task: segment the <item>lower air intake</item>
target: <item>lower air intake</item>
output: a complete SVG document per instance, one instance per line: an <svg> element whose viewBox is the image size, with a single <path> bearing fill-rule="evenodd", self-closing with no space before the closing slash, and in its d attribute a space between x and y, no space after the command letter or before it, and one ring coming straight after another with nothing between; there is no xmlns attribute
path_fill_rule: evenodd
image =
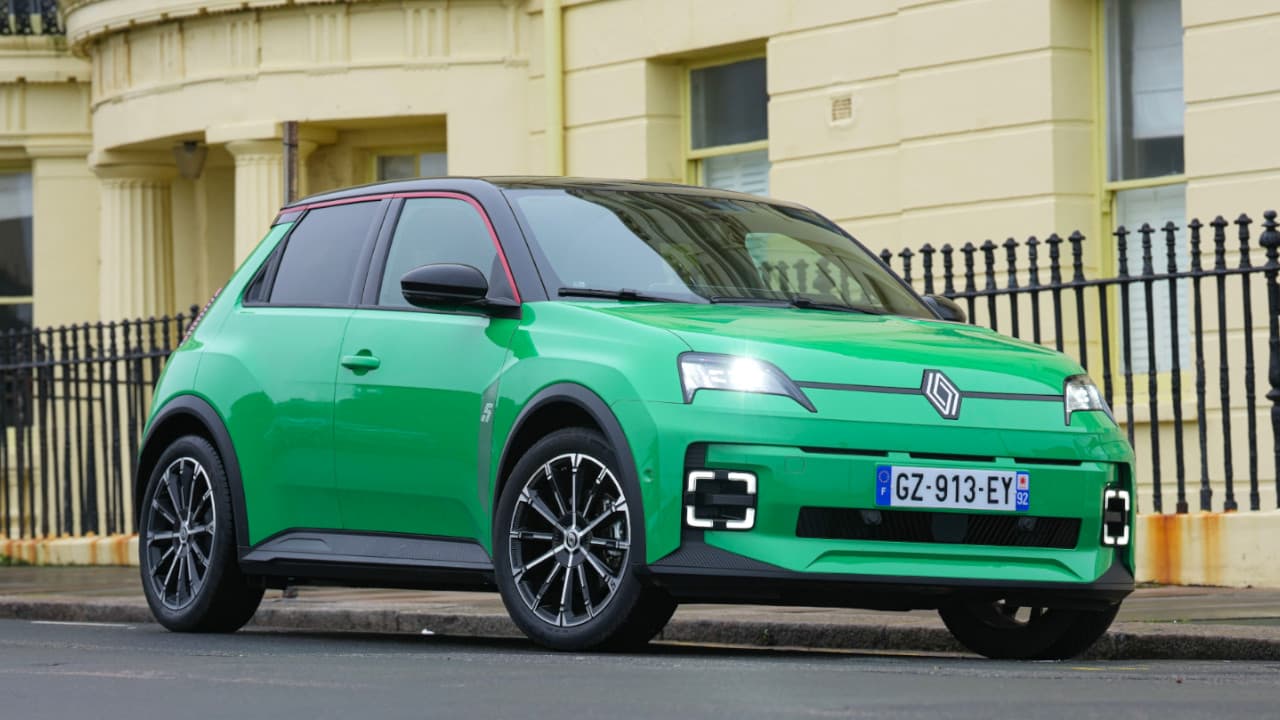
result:
<svg viewBox="0 0 1280 720"><path fill-rule="evenodd" d="M872 510L839 508L805 507L800 510L796 530L797 537L849 540L887 541L1069 549L1077 547L1081 519L1071 518L896 510Z"/></svg>

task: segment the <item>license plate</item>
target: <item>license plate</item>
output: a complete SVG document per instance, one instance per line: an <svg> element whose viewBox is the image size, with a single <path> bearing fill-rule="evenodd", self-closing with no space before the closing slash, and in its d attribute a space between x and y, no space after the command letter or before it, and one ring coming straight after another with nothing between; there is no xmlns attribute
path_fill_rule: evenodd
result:
<svg viewBox="0 0 1280 720"><path fill-rule="evenodd" d="M881 465L877 467L875 505L883 507L951 508L1024 512L1029 509L1029 472L1014 470L981 470Z"/></svg>

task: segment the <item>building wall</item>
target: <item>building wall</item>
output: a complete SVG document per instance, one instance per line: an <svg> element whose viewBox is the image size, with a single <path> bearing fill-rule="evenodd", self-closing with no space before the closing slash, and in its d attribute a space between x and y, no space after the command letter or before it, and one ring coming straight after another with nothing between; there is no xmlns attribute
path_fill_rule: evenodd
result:
<svg viewBox="0 0 1280 720"><path fill-rule="evenodd" d="M33 188L33 264L34 322L42 326L82 321L96 317L98 276L97 255L97 182L85 161L90 150L89 64L70 56L61 37L0 37L0 169L32 173Z"/></svg>

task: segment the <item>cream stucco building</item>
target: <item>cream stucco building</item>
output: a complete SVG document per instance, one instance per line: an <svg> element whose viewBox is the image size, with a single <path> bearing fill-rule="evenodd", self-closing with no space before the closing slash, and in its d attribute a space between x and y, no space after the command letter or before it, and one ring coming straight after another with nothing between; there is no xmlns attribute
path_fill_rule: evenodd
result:
<svg viewBox="0 0 1280 720"><path fill-rule="evenodd" d="M66 0L61 3L7 0L45 13L0 38L0 327L159 315L204 302L255 244L283 199L283 124L298 122L301 190L308 192L408 175L561 174L637 178L721 185L801 201L833 218L875 249L1081 230L1092 239L1084 262L1092 274L1108 272L1116 260L1109 229L1116 224L1251 212L1280 204L1280 81L1270 40L1280 28L1280 5L1266 0L221 0Z"/></svg>

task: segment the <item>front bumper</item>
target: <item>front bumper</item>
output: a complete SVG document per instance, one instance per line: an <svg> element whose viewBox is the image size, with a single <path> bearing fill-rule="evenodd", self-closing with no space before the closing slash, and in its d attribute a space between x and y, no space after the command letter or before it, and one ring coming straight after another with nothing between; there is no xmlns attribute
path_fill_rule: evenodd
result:
<svg viewBox="0 0 1280 720"><path fill-rule="evenodd" d="M1018 606L1087 609L1101 609L1120 602L1134 590L1134 574L1118 557L1102 575L1090 582L1023 581L940 577L791 571L720 550L690 536L681 549L644 569L649 582L664 589L679 602L726 603L861 608L884 610L934 609L954 601L1005 600Z"/></svg>
<svg viewBox="0 0 1280 720"><path fill-rule="evenodd" d="M615 405L637 463L646 515L646 558L653 581L686 600L876 607L931 607L953 595L995 594L1066 603L1115 603L1133 589L1132 548L1102 546L1103 494L1108 487L1129 487L1132 452L1109 420L1078 416L1071 427L1063 427L1060 412L1044 403L992 402L990 420L944 424L919 413L900 413L879 397L872 421L853 420L860 413L832 406L838 398L815 396L820 413L796 412L785 398L701 392L693 404L623 403ZM883 464L1030 470L1033 481L1031 515L1072 519L1079 529L1071 546L1038 547L934 542L803 537L797 526L803 508L874 509L875 469ZM684 478L695 467L750 472L758 478L755 523L750 530L691 530L684 522Z"/></svg>

